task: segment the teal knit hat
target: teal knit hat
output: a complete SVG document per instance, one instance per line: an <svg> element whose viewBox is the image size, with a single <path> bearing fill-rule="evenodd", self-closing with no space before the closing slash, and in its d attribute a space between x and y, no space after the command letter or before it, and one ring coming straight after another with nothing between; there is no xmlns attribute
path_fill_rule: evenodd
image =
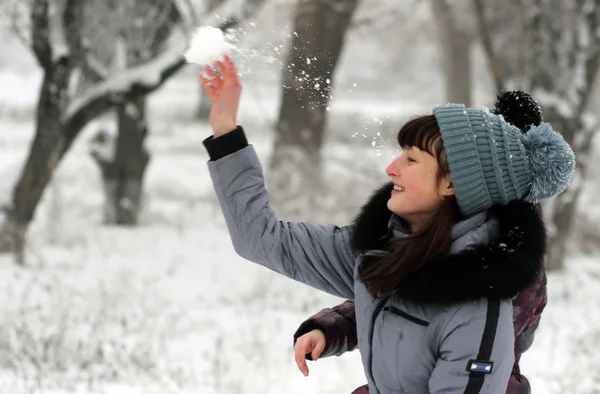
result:
<svg viewBox="0 0 600 394"><path fill-rule="evenodd" d="M573 151L560 135L547 122L531 127L525 134L505 121L502 116L493 114L486 109L467 108L463 105L450 104L435 107L433 113L440 129L458 205L463 215L469 216L498 204L505 205L512 201L521 199L534 203L540 202L560 193L569 185L574 175L575 163Z"/></svg>

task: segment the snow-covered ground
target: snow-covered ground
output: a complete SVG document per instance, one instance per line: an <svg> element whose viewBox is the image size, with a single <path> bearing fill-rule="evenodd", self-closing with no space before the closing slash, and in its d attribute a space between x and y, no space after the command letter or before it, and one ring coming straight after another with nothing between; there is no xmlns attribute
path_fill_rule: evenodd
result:
<svg viewBox="0 0 600 394"><path fill-rule="evenodd" d="M26 269L17 267L10 256L0 255L0 393L199 393L203 394L304 393L347 393L365 382L358 352L309 364L312 373L306 378L296 369L292 354L292 335L300 322L313 313L340 300L289 281L239 258L234 252L214 197L206 166L207 156L200 142L210 133L206 125L192 120L198 91L193 69L187 70L150 98L151 133L148 142L152 157L146 179L142 225L132 229L100 226L102 201L99 172L87 151L87 141L99 123L111 124L109 116L88 128L59 167L41 203L29 234ZM573 255L565 273L549 276L550 300L533 347L522 359L522 371L531 379L535 394L575 393L583 394L600 393L600 347L600 267L595 256ZM354 92L341 92L331 106L333 135L326 149L326 167L337 176L365 176L361 169L379 167L382 181L384 165L396 152L385 132L404 116L427 110L432 102L382 96L378 99L359 83ZM0 62L0 196L6 199L29 147L33 131L33 111L40 77L30 58L13 44L8 48L17 60ZM270 127L276 114L278 87L255 81L248 71L240 119L262 158L268 157L271 147ZM361 77L355 70L341 74L340 86L352 86L352 76ZM584 199L590 211L600 216L590 195L598 186L590 186ZM415 84L433 80L421 74ZM429 88L427 95L435 96L435 89ZM413 91L426 91L420 84Z"/></svg>

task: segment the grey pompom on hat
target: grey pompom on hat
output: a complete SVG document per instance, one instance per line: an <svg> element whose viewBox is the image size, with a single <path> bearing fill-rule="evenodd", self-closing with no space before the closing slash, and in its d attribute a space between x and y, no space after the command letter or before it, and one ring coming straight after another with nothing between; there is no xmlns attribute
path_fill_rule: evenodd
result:
<svg viewBox="0 0 600 394"><path fill-rule="evenodd" d="M546 122L532 127L525 133L505 121L501 115L495 115L486 109L468 108L458 103L434 107L433 112L440 129L453 182L454 190L461 213L467 217L498 204L505 205L514 200L522 200L538 203L563 192L569 185L574 175L575 167L575 159L573 151L560 134Z"/></svg>

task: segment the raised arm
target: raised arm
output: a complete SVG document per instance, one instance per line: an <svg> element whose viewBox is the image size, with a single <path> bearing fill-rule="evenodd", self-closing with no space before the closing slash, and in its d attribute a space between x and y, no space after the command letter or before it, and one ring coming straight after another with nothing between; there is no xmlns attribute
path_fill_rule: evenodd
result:
<svg viewBox="0 0 600 394"><path fill-rule="evenodd" d="M269 204L269 196L265 188L262 168L253 147L248 144L243 130L240 126L225 132L234 125L239 96L236 92L241 88L233 63L228 57L225 62L219 64L219 75L207 71L209 77L203 79L203 84L211 96L212 104L210 120L214 135L203 142L211 158L208 165L214 188L227 225L234 248L240 256L298 281L340 297L353 298L353 279L354 257L349 244L351 227L343 227L279 221Z"/></svg>

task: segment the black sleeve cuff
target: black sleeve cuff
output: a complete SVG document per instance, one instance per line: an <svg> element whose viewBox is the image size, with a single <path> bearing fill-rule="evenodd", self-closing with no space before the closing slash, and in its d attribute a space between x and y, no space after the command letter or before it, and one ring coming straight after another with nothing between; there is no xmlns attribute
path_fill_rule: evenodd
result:
<svg viewBox="0 0 600 394"><path fill-rule="evenodd" d="M211 136L205 139L203 143L209 155L211 161L216 161L228 155L236 152L248 146L248 142L243 129L240 125L234 130L221 136L214 138Z"/></svg>
<svg viewBox="0 0 600 394"><path fill-rule="evenodd" d="M312 320L313 319L309 319L301 324L301 325L297 330L294 335L294 340L293 342L295 347L297 339L301 336L308 333L313 330L317 329L325 333L325 328ZM312 356L310 352L305 355L305 359L312 361Z"/></svg>
<svg viewBox="0 0 600 394"><path fill-rule="evenodd" d="M315 329L321 330L324 334L325 332L325 328L321 325L314 321L313 319L309 319L301 324L300 326L294 334L294 346L298 338L305 334L306 334Z"/></svg>

